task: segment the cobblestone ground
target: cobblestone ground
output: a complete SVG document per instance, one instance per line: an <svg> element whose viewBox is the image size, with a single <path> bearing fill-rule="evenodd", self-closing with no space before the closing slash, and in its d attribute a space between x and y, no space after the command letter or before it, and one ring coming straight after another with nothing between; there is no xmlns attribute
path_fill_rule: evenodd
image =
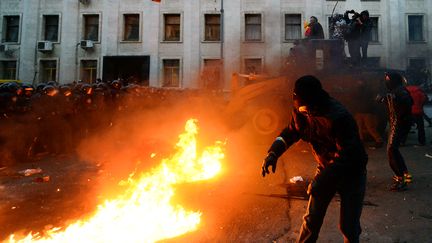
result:
<svg viewBox="0 0 432 243"><path fill-rule="evenodd" d="M308 146L300 143L289 150L279 162L277 172L266 178L260 176L261 161L267 149L267 145L244 144L245 132L229 136L227 144L227 156L224 166L225 172L216 181L198 185L188 186L187 190L179 188L177 193L185 195L180 198L186 206L202 211L202 223L197 231L166 242L293 242L297 236L307 201L298 199L286 199L286 189L283 185L289 178L299 175L305 178L313 176L315 164ZM37 162L17 165L0 171L0 240L6 239L10 233L17 232L39 231L56 226L61 226L90 214L100 202L104 191L100 188L115 187L117 181L128 174L115 176L101 164L80 161L73 157L56 157ZM432 158L426 157L428 153L432 155L432 129L428 127L426 132L428 139L427 146L416 146L416 133L410 134L407 146L401 149L414 180L406 192L390 192L387 187L391 182L392 173L387 161L384 148L374 150L368 149L369 157L366 202L362 217L363 232L361 236L362 242L432 242L432 163ZM319 242L344 242L337 228L339 213L339 203L336 197L330 204L320 236ZM50 182L35 182L35 177L24 177L17 174L21 169L41 167L45 174L50 176Z"/></svg>

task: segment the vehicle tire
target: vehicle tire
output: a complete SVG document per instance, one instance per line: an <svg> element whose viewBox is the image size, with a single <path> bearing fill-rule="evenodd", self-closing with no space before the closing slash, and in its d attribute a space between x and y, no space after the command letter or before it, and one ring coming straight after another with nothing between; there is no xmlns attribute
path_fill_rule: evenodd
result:
<svg viewBox="0 0 432 243"><path fill-rule="evenodd" d="M258 135L269 135L277 133L281 127L282 122L280 114L273 109L265 107L261 108L259 108L253 113L252 118L252 126L255 131Z"/></svg>

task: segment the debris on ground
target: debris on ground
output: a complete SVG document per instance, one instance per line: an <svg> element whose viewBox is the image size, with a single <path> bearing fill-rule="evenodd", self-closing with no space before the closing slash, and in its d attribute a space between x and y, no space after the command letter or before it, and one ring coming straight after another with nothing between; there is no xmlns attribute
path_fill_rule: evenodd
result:
<svg viewBox="0 0 432 243"><path fill-rule="evenodd" d="M49 182L50 180L50 176L43 176L41 177L36 177L34 180L34 182L40 182L38 183Z"/></svg>
<svg viewBox="0 0 432 243"><path fill-rule="evenodd" d="M26 169L18 172L20 175L29 176L36 174L38 174L42 173L42 169L38 168L34 169Z"/></svg>
<svg viewBox="0 0 432 243"><path fill-rule="evenodd" d="M290 178L289 182L290 180L290 184L291 183L303 182L304 181L302 177L300 176L295 176L291 178Z"/></svg>

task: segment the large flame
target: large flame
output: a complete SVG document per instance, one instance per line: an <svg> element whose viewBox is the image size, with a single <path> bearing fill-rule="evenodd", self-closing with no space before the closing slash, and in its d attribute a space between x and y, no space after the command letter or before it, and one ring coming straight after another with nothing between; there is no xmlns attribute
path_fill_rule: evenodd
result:
<svg viewBox="0 0 432 243"><path fill-rule="evenodd" d="M201 212L186 211L181 205L173 205L172 198L174 194L173 185L181 183L193 182L213 178L221 169L221 161L224 157L221 141L214 146L206 147L198 158L196 137L198 130L195 119L187 120L184 133L180 135L177 145L177 151L171 158L163 159L160 165L148 173L143 174L137 179L132 179L136 176L131 175L127 181L127 191L113 200L109 200L99 206L94 215L87 220L78 221L63 229L57 228L41 234L37 233L31 233L20 240L12 234L9 238L9 242L117 242L152 242L177 236L196 230L200 222Z"/></svg>

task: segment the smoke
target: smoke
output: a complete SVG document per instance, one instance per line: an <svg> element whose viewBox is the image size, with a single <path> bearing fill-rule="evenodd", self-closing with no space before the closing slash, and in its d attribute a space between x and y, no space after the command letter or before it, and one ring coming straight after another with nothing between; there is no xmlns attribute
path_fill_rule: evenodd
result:
<svg viewBox="0 0 432 243"><path fill-rule="evenodd" d="M304 145L297 145L281 159L278 165L278 172L263 179L260 174L261 162L265 155L273 135L258 135L253 132L253 127L246 125L233 129L226 124L225 109L227 104L222 97L210 97L206 95L195 95L187 96L181 95L170 100L164 105L149 109L136 110L118 114L112 121L112 125L98 132L82 141L77 150L80 158L98 166L100 170L96 183L99 187L100 198L106 198L113 197L123 189L117 183L127 178L131 172L141 173L146 172L160 163L161 159L168 157L173 152L179 134L183 132L185 121L193 117L198 120L199 129L198 140L201 147L211 145L217 140L226 142L226 157L223 162L223 172L216 179L198 184L182 185L177 188L175 201L187 208L193 210L200 210L203 214L203 222L198 231L175 240L186 241L203 241L240 239L233 233L227 233L232 227L241 235L248 231L247 225L256 224L259 216L264 213L274 214L276 212L263 212L260 208L260 204L266 205L275 199L257 196L258 194L285 193L284 188L279 185L287 182L291 176L314 172L309 167L304 165ZM284 216L287 209L286 201L280 200L281 207L277 210ZM283 221L288 218L280 215L273 215ZM134 106L133 100L123 106ZM270 226L266 226L261 230L265 231ZM97 120L104 119L97 116Z"/></svg>

